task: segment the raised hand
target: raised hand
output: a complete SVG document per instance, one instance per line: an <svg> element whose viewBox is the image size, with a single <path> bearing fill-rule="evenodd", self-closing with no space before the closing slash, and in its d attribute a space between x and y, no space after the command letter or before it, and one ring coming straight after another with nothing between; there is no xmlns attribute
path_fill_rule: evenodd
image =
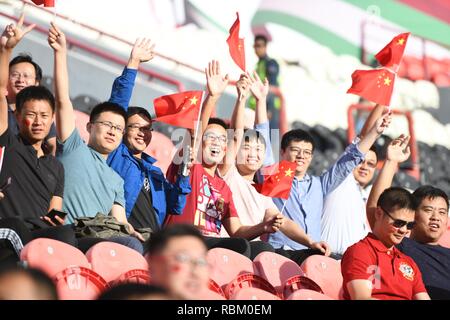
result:
<svg viewBox="0 0 450 320"><path fill-rule="evenodd" d="M402 134L397 138L391 141L387 149L387 160L394 161L398 163L401 163L405 161L409 158L411 153L410 148L408 144L410 139L410 137Z"/></svg>
<svg viewBox="0 0 450 320"><path fill-rule="evenodd" d="M24 17L24 13L22 13L17 24L18 25L11 24L7 25L1 37L0 43L3 48L8 49L12 49L20 42L23 37L35 27L35 23L30 25L25 28L23 28Z"/></svg>
<svg viewBox="0 0 450 320"><path fill-rule="evenodd" d="M247 75L249 78L251 85L250 89L252 93L256 100L258 100L262 99L266 97L269 91L269 83L267 79L268 78L264 79L264 84L261 80L256 71L255 72L254 70L253 75L247 72Z"/></svg>
<svg viewBox="0 0 450 320"><path fill-rule="evenodd" d="M208 63L208 68L205 69L207 84L208 91L211 96L219 96L223 93L227 86L229 81L228 75L222 76L220 69L220 65L218 61L214 60Z"/></svg>
<svg viewBox="0 0 450 320"><path fill-rule="evenodd" d="M240 101L245 98L248 97L248 94L250 90L250 81L246 74L242 74L240 77L240 79L236 82L236 86L238 94L239 100Z"/></svg>
<svg viewBox="0 0 450 320"><path fill-rule="evenodd" d="M48 37L48 42L51 47L57 52L59 51L66 50L66 39L64 33L52 22L51 21L51 26L49 30Z"/></svg>
<svg viewBox="0 0 450 320"><path fill-rule="evenodd" d="M152 43L151 39L145 38L142 39L138 38L135 42L130 55L130 60L136 61L140 63L146 62L151 60L153 59L155 55L154 50L155 44Z"/></svg>
<svg viewBox="0 0 450 320"><path fill-rule="evenodd" d="M387 112L378 119L375 124L374 127L378 135L381 135L389 126L392 120L392 112Z"/></svg>

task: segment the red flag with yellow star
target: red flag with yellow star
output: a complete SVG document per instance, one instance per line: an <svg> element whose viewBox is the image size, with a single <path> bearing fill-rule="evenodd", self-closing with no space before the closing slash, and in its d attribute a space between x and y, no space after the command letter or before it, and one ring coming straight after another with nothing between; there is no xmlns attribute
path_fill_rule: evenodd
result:
<svg viewBox="0 0 450 320"><path fill-rule="evenodd" d="M154 99L154 107L156 116L155 120L176 126L190 129L194 129L195 122L198 121L198 117L202 101L203 91L188 91L184 92L174 94L162 96Z"/></svg>
<svg viewBox="0 0 450 320"><path fill-rule="evenodd" d="M385 69L378 69L374 70L357 70L352 73L352 86L348 89L347 93L352 93L360 96L368 100L382 105L389 106L393 90L395 78L395 74Z"/></svg>
<svg viewBox="0 0 450 320"><path fill-rule="evenodd" d="M39 5L38 6L43 4L45 8L46 7L54 7L54 0L32 0L32 1L35 5Z"/></svg>
<svg viewBox="0 0 450 320"><path fill-rule="evenodd" d="M289 199L290 192L295 174L295 170L297 166L297 163L284 160L268 168L264 168L264 170L269 172L273 171L273 173L264 177L264 182L261 184L256 184L255 187L259 193L271 197L286 199ZM278 165L278 169L274 168Z"/></svg>
<svg viewBox="0 0 450 320"><path fill-rule="evenodd" d="M236 13L237 18L232 26L229 31L230 34L227 40L228 45L230 54L233 60L244 72L246 71L245 66L245 56L244 43L244 39L239 37L240 22L238 13Z"/></svg>
<svg viewBox="0 0 450 320"><path fill-rule="evenodd" d="M381 65L390 68L392 67L396 72L398 68L402 59L403 55L410 32L407 33L403 33L393 38L389 44L388 44L381 50L375 55L375 57Z"/></svg>

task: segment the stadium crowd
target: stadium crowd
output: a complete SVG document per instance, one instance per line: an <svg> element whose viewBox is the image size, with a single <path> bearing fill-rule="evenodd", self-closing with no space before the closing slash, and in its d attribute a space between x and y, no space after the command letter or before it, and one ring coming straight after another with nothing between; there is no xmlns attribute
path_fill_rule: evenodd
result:
<svg viewBox="0 0 450 320"><path fill-rule="evenodd" d="M58 299L58 294L51 274L19 265L23 248L36 239L46 238L60 241L85 253L102 242L114 242L136 251L147 259L151 284L129 283L116 285L101 293L98 299L203 299L210 283L209 250L225 247L253 261L264 252L276 253L300 265L316 254L337 260L342 265L342 299L450 299L450 249L438 245L448 226L448 197L444 191L428 184L413 191L390 186L400 164L410 157L409 136L401 135L386 145L386 159L372 186L379 155L373 145L392 121L391 110L379 104L373 108L360 133L330 167L320 177L307 174L314 155L315 139L307 132L296 128L282 135L279 159L295 163L295 170L280 173L293 178L288 199L267 196L258 192L255 185L264 181L263 168L275 164L271 146L267 100L271 83L258 72L244 72L236 83L237 97L231 121L210 117L230 81L216 60L211 61L205 69L207 90L203 101L192 100L192 104L202 103L199 126L188 131L181 149L183 162L171 164L166 174L154 164L156 160L144 152L152 140L152 117L145 107L129 106L139 65L154 58L154 45L150 39L140 39L135 42L124 70L114 81L109 100L96 105L90 114L87 126L89 141L83 141L75 124L74 108L70 99L66 36L53 22L49 28L48 43L54 53L54 94L41 85L42 70L30 56L20 55L13 58L14 48L34 26L23 27L23 14L17 25L9 24L0 37L0 145L2 149L0 204L0 299ZM255 121L251 127L246 127L245 110L250 98L254 103ZM265 60L267 39L257 35L254 47L261 59Z"/></svg>

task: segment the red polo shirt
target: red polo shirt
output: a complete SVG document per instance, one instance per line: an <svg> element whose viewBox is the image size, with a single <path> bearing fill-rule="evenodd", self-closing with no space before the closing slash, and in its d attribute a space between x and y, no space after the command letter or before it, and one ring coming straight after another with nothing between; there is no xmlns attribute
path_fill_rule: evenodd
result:
<svg viewBox="0 0 450 320"><path fill-rule="evenodd" d="M426 291L420 271L413 259L404 254L394 247L389 249L370 232L365 238L348 248L343 257L341 263L341 267L343 278L344 299L351 299L347 289L347 283L353 280L359 279L372 281L373 286L372 293L372 298L387 300L412 300L415 295Z"/></svg>

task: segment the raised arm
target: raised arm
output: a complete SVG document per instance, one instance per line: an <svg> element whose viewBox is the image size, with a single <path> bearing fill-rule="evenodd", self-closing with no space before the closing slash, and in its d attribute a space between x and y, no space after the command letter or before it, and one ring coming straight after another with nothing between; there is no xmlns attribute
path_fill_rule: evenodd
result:
<svg viewBox="0 0 450 320"><path fill-rule="evenodd" d="M261 223L252 226L242 225L238 217L232 217L223 221L223 224L227 232L231 237L235 237L244 238L248 240L251 240L260 236L264 234L277 232L281 226L284 222L284 218L282 214L278 213L274 215L272 212L266 212L264 219Z"/></svg>
<svg viewBox="0 0 450 320"><path fill-rule="evenodd" d="M29 32L36 26L33 24L23 28L24 14L22 14L19 19L17 25L11 24L7 25L1 36L0 43L0 135L6 131L8 127L8 106L6 98L7 94L7 88L9 72L9 62L14 48L28 32Z"/></svg>
<svg viewBox="0 0 450 320"><path fill-rule="evenodd" d="M130 102L135 82L138 67L142 63L152 60L154 56L154 48L155 46L150 39L145 38L136 40L132 49L127 65L120 76L116 78L113 84L111 95L109 101L118 104L126 110L127 110Z"/></svg>
<svg viewBox="0 0 450 320"><path fill-rule="evenodd" d="M49 30L48 39L49 46L54 50L54 68L55 90L56 112L56 119L57 137L59 141L64 142L66 141L75 129L75 119L73 107L69 94L69 83L67 65L67 48L65 34L52 22Z"/></svg>
<svg viewBox="0 0 450 320"><path fill-rule="evenodd" d="M334 190L351 172L362 160L372 145L380 135L381 135L391 122L391 114L384 114L375 123L370 130L356 145L353 143L347 148L342 156L338 159L334 165L321 176L322 188L325 195Z"/></svg>
<svg viewBox="0 0 450 320"><path fill-rule="evenodd" d="M387 113L387 109L384 105L376 104L374 108L373 108L365 122L363 127L359 135L361 138L365 136L370 130L374 125L379 118L385 113Z"/></svg>
<svg viewBox="0 0 450 320"><path fill-rule="evenodd" d="M402 134L397 138L391 141L387 148L387 153L386 160L372 188L366 205L368 222L373 230L375 219L375 213L377 206L378 199L383 191L391 186L393 178L398 168L398 164L407 160L410 155L410 148L408 145L410 137Z"/></svg>
<svg viewBox="0 0 450 320"><path fill-rule="evenodd" d="M231 120L231 129L233 129L233 136L229 137L227 147L227 152L225 156L225 161L219 165L220 174L224 175L228 172L229 168L235 163L236 155L239 147L242 141L244 126L244 111L245 105L249 95L250 85L247 75L243 74L237 82L236 84L237 94L238 94L235 105Z"/></svg>

